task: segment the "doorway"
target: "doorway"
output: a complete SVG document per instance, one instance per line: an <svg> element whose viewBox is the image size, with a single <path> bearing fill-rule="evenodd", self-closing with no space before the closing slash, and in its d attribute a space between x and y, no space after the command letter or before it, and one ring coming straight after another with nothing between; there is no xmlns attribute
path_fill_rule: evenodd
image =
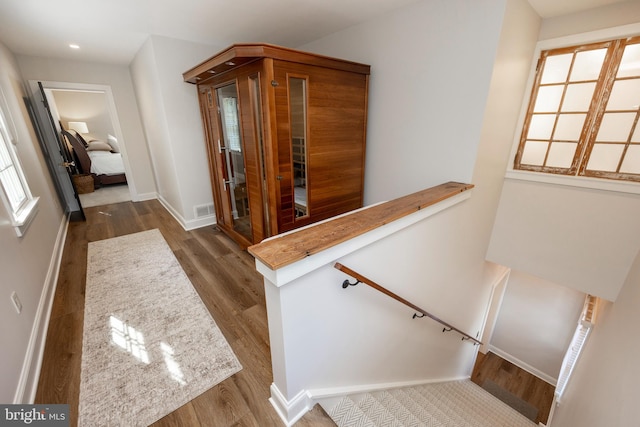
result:
<svg viewBox="0 0 640 427"><path fill-rule="evenodd" d="M44 81L41 82L45 96L49 105L55 128L54 132L60 135L61 130L81 126L75 131L82 131L81 136L91 140L115 141L117 149L111 149L112 153L118 152L126 179L123 183L104 185L97 184L93 190L85 190L78 195L78 203L83 207L87 207L132 200L135 193L135 187L126 151L126 142L123 138L112 92L110 86L89 84ZM37 117L43 118L42 104L35 95L38 81L28 81L35 100L34 105ZM58 184L64 188L76 188L71 182L62 182ZM64 174L52 173L54 180L65 180ZM71 199L70 191L66 190L64 195L64 199ZM68 200L67 204L72 206L72 200ZM56 135L45 135L51 138Z"/></svg>

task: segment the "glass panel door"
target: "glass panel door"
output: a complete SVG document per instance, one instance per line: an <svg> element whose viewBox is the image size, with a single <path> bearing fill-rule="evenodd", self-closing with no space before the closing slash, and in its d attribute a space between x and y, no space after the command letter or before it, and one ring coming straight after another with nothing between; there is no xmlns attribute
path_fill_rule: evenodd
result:
<svg viewBox="0 0 640 427"><path fill-rule="evenodd" d="M240 130L238 96L236 82L216 89L216 98L219 111L221 140L218 141L218 150L222 158L223 180L222 184L223 190L223 209L227 218L231 218L234 230L252 242L252 236L251 223L249 211L248 194L246 183L244 155Z"/></svg>
<svg viewBox="0 0 640 427"><path fill-rule="evenodd" d="M265 145L263 135L263 127L262 104L260 92L260 79L258 74L249 77L249 91L251 102L253 123L253 127L255 132L258 149L258 161L259 175L261 184L263 204L262 205L263 217L264 237L269 237L272 235L271 230L271 218L269 206L269 199L267 179Z"/></svg>
<svg viewBox="0 0 640 427"><path fill-rule="evenodd" d="M307 170L307 88L307 82L305 78L289 77L289 102L291 126L291 147L293 168L295 219L309 216L308 201Z"/></svg>

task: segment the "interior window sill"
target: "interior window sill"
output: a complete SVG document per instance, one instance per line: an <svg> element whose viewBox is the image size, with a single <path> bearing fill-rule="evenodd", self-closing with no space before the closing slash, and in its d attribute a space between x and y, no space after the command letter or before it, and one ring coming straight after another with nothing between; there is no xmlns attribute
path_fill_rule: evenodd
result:
<svg viewBox="0 0 640 427"><path fill-rule="evenodd" d="M30 201L20 213L20 214L15 220L13 224L14 227L18 236L19 237L23 237L27 230L37 213L37 208L39 200L39 197L37 197L30 200Z"/></svg>
<svg viewBox="0 0 640 427"><path fill-rule="evenodd" d="M537 182L560 185L583 188L587 188L605 191L610 191L634 194L640 194L640 183L636 182L611 180L606 179L577 176L573 176L559 175L537 172L514 170L507 170L505 178L510 179Z"/></svg>

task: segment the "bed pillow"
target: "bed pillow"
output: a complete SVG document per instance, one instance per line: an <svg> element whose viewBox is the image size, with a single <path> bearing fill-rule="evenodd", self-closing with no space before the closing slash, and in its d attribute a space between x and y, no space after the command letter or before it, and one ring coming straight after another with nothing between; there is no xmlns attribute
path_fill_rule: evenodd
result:
<svg viewBox="0 0 640 427"><path fill-rule="evenodd" d="M107 143L111 146L112 150L111 151L115 153L119 153L120 151L119 144L118 146L117 138L112 135L108 134L107 139Z"/></svg>
<svg viewBox="0 0 640 427"><path fill-rule="evenodd" d="M103 141L98 140L94 140L90 142L89 143L87 147L87 151L111 151L112 147L107 143Z"/></svg>

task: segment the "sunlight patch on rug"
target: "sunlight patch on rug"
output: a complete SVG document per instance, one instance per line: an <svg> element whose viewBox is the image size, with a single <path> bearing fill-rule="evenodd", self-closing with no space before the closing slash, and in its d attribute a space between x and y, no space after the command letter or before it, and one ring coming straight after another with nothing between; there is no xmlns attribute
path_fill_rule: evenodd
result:
<svg viewBox="0 0 640 427"><path fill-rule="evenodd" d="M79 406L79 426L147 426L183 405L240 370L241 365L158 229L147 231L89 243Z"/></svg>

